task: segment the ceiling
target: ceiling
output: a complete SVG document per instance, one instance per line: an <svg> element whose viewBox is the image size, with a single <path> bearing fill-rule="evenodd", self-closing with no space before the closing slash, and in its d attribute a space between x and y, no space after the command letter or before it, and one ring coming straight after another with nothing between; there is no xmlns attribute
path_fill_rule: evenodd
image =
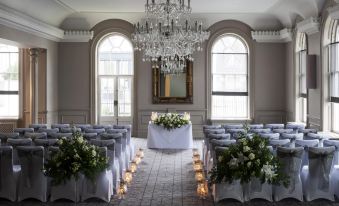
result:
<svg viewBox="0 0 339 206"><path fill-rule="evenodd" d="M147 0L23 0L0 0L0 4L2 4L54 26L66 29L90 29L96 24L106 19L119 18L134 23L144 17L144 5ZM317 16L321 10L326 0L208 0L191 0L193 12L193 18L201 19L207 27L218 21L226 19L233 19L245 22L254 29L280 29L284 27L292 27L296 17L307 18L311 16Z"/></svg>

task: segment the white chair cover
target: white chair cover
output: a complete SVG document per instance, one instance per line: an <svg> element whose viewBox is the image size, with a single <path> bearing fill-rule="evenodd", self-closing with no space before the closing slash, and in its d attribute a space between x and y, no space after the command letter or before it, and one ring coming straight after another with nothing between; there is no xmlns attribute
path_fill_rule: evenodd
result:
<svg viewBox="0 0 339 206"><path fill-rule="evenodd" d="M13 139L17 139L20 138L20 134L18 133L0 133L0 138L2 145L7 145L7 139L9 138Z"/></svg>
<svg viewBox="0 0 339 206"><path fill-rule="evenodd" d="M53 137L52 136L53 133L58 133L59 132L59 128L49 129L41 128L37 131L39 132L43 132L47 133L47 138L55 138Z"/></svg>
<svg viewBox="0 0 339 206"><path fill-rule="evenodd" d="M10 138L8 139L7 140L7 144L13 147L13 161L14 165L18 165L20 164L19 161L17 149L18 146L31 146L32 144L32 140L30 138L24 139L14 139Z"/></svg>
<svg viewBox="0 0 339 206"><path fill-rule="evenodd" d="M133 143L131 138L132 126L130 125L113 125L113 129L126 129L127 131L126 135L127 139L127 144L129 148L130 152L130 160L132 161L135 155L135 148L134 143Z"/></svg>
<svg viewBox="0 0 339 206"><path fill-rule="evenodd" d="M108 162L110 167L109 170L112 171L113 175L113 188L116 192L119 187L121 175L120 177L120 174L119 160L115 155L115 145L116 143L114 139L109 139L107 140L91 140L91 144L101 147L106 147L107 149L107 155L109 162Z"/></svg>
<svg viewBox="0 0 339 206"><path fill-rule="evenodd" d="M92 128L92 125L88 124L75 124L73 125L77 128L80 128L83 133L86 129L91 128Z"/></svg>
<svg viewBox="0 0 339 206"><path fill-rule="evenodd" d="M229 129L243 129L243 125L241 124L225 124L221 126L226 130Z"/></svg>
<svg viewBox="0 0 339 206"><path fill-rule="evenodd" d="M37 199L43 202L47 202L47 179L43 173L44 163L44 148L39 146L17 146L18 154L21 166L21 171L19 179L18 190L18 201L21 201L25 199L32 198Z"/></svg>
<svg viewBox="0 0 339 206"><path fill-rule="evenodd" d="M60 128L60 133L70 133L81 132L81 128L75 128L71 127L73 128L69 128L63 127L65 128Z"/></svg>
<svg viewBox="0 0 339 206"><path fill-rule="evenodd" d="M324 140L323 145L325 147L327 147L334 146L335 148L334 160L333 160L335 165L339 165L339 140Z"/></svg>
<svg viewBox="0 0 339 206"><path fill-rule="evenodd" d="M335 147L324 147L322 148L310 147L308 153L309 151L309 166L302 169L301 178L302 178L304 195L306 200L309 201L322 198L323 199L327 199L334 202L334 190L330 174L333 164L333 159Z"/></svg>
<svg viewBox="0 0 339 206"><path fill-rule="evenodd" d="M272 139L270 140L269 141L269 145L272 146L273 150L273 152L272 152L274 156L276 156L276 152L278 147L290 147L290 143L289 139L278 140Z"/></svg>
<svg viewBox="0 0 339 206"><path fill-rule="evenodd" d="M51 185L51 189L50 200L52 202L56 200L63 199L72 200L70 201L76 202L80 201L80 194L82 190L82 183L84 178L83 175L79 175L79 177L77 181L73 176L70 180L68 180L64 183L59 184L61 185Z"/></svg>
<svg viewBox="0 0 339 206"><path fill-rule="evenodd" d="M48 160L50 157L49 151L49 147L53 146L57 146L57 143L58 139L35 139L34 142L35 146L43 146L44 148L45 160Z"/></svg>
<svg viewBox="0 0 339 206"><path fill-rule="evenodd" d="M295 147L295 141L298 140L303 140L303 138L304 134L302 133L288 134L290 133L282 133L280 139L289 139L291 143L291 146L292 148Z"/></svg>
<svg viewBox="0 0 339 206"><path fill-rule="evenodd" d="M51 136L51 138L56 139L61 139L63 137L69 138L73 136L73 134L71 133L52 133Z"/></svg>
<svg viewBox="0 0 339 206"><path fill-rule="evenodd" d="M280 136L280 134L278 133L260 133L259 135L263 138L265 138L271 140L271 139L274 140L272 139L278 140Z"/></svg>
<svg viewBox="0 0 339 206"><path fill-rule="evenodd" d="M16 201L17 197L17 183L18 177L20 170L16 170L14 169L13 160L13 148L10 146L1 146L0 149L0 198L4 198L12 201Z"/></svg>
<svg viewBox="0 0 339 206"><path fill-rule="evenodd" d="M314 133L308 133L305 137L304 135L304 139L307 140L318 139L319 141L319 147L323 147L323 144L324 140L328 140L329 138L328 136L324 134Z"/></svg>
<svg viewBox="0 0 339 206"><path fill-rule="evenodd" d="M306 129L301 129L297 132L302 133L304 133L306 135L311 133L314 134L315 134L319 131L317 129L313 129L310 128Z"/></svg>
<svg viewBox="0 0 339 206"><path fill-rule="evenodd" d="M39 132L37 131L41 128L47 129L47 124L31 124L30 123L29 128L33 128L35 132Z"/></svg>
<svg viewBox="0 0 339 206"><path fill-rule="evenodd" d="M252 133L258 134L261 133L272 133L271 129L268 128L264 129L260 128L262 129L250 129L249 132Z"/></svg>
<svg viewBox="0 0 339 206"><path fill-rule="evenodd" d="M209 144L208 135L211 134L223 134L225 133L225 129L221 128L223 129L205 129L204 132L204 140L205 146L206 144L205 151L203 153L203 157L204 165L207 165L207 163L210 157L209 154Z"/></svg>
<svg viewBox="0 0 339 206"><path fill-rule="evenodd" d="M243 186L241 185L240 180L236 180L231 183L225 182L214 184L212 186L212 193L214 200L214 202L218 202L222 200L228 199L232 199L237 200L241 202L244 202Z"/></svg>
<svg viewBox="0 0 339 206"><path fill-rule="evenodd" d="M284 129L285 125L283 124L267 124L266 123L265 128L268 128L272 130L275 129Z"/></svg>
<svg viewBox="0 0 339 206"><path fill-rule="evenodd" d="M304 123L292 122L288 122L286 125L286 129L292 129L297 132L301 131L299 130L304 130L306 126L306 124Z"/></svg>
<svg viewBox="0 0 339 206"><path fill-rule="evenodd" d="M83 183L81 195L81 199L82 201L86 200L90 198L97 198L110 203L111 197L113 194L113 181L112 170L105 170L99 174L93 182L85 177ZM107 157L107 148L105 147L101 147L100 146L99 151L103 156Z"/></svg>
<svg viewBox="0 0 339 206"><path fill-rule="evenodd" d="M23 136L27 131L27 133L31 133L35 131L34 130L33 128L16 128L12 131L14 131L14 133L18 133L21 135L19 136Z"/></svg>
<svg viewBox="0 0 339 206"><path fill-rule="evenodd" d="M304 150L302 157L302 164L300 169L304 168L303 167L308 165L308 148L311 147L318 147L319 145L319 140L315 139L317 140L296 140L295 145L295 147L302 147Z"/></svg>
<svg viewBox="0 0 339 206"><path fill-rule="evenodd" d="M69 128L70 126L70 124L52 124L51 127L52 129L57 128L61 129L62 128Z"/></svg>
<svg viewBox="0 0 339 206"><path fill-rule="evenodd" d="M99 134L97 135L102 134L106 132L106 130L102 128L103 129L97 129L87 128L86 130L85 128L85 133L96 133Z"/></svg>
<svg viewBox="0 0 339 206"><path fill-rule="evenodd" d="M208 172L212 169L214 164L216 161L216 151L215 153L216 147L227 147L233 144L236 144L236 140L222 139L211 139L210 142L210 152L209 150L210 156L209 162L208 160L206 167Z"/></svg>
<svg viewBox="0 0 339 206"><path fill-rule="evenodd" d="M267 183L261 183L261 180L258 178L252 178L252 180L248 183L243 185L244 189L243 190L244 196L244 200L247 201L254 199L263 199L267 200L271 202L273 201L272 196L272 185Z"/></svg>
<svg viewBox="0 0 339 206"><path fill-rule="evenodd" d="M105 129L106 131L110 129L113 129L113 126L111 125L93 125L93 129Z"/></svg>
<svg viewBox="0 0 339 206"><path fill-rule="evenodd" d="M110 134L114 134L118 133L122 134L122 140L121 138L122 146L122 151L124 155L125 159L124 161L125 163L125 167L126 169L129 168L130 163L131 159L130 154L130 148L129 150L127 143L128 145L127 136L127 129L110 129L106 131L108 132L106 133Z"/></svg>
<svg viewBox="0 0 339 206"><path fill-rule="evenodd" d="M97 133L84 133L82 134L84 138L88 141L92 140L97 139L98 135Z"/></svg>
<svg viewBox="0 0 339 206"><path fill-rule="evenodd" d="M303 197L302 184L300 176L300 172L302 160L303 148L299 147L300 148L288 148L278 147L277 152L277 157L280 161L282 165L282 167L283 173L288 175L290 179L290 183L288 187L286 187L282 185L277 185L273 186L274 199L275 201L279 201L286 198L292 198L296 199L300 201L303 201Z"/></svg>
<svg viewBox="0 0 339 206"><path fill-rule="evenodd" d="M236 139L238 135L238 134L245 133L245 129L227 129L226 132L231 134L231 138Z"/></svg>
<svg viewBox="0 0 339 206"><path fill-rule="evenodd" d="M35 132L31 133L25 133L24 136L25 138L29 138L33 140L36 139L47 139L47 133L43 132Z"/></svg>
<svg viewBox="0 0 339 206"><path fill-rule="evenodd" d="M284 133L297 133L292 129L273 129L272 132L275 133L283 134Z"/></svg>
<svg viewBox="0 0 339 206"><path fill-rule="evenodd" d="M262 124L251 124L247 126L251 129L263 129L264 127L264 125Z"/></svg>

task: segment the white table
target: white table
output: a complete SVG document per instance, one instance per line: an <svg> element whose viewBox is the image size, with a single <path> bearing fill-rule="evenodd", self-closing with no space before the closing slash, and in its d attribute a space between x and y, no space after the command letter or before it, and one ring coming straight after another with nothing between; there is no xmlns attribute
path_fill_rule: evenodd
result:
<svg viewBox="0 0 339 206"><path fill-rule="evenodd" d="M185 125L180 128L169 130L165 129L164 127L149 123L148 128L147 143L147 147L149 148L170 149L189 149L193 148L192 124Z"/></svg>

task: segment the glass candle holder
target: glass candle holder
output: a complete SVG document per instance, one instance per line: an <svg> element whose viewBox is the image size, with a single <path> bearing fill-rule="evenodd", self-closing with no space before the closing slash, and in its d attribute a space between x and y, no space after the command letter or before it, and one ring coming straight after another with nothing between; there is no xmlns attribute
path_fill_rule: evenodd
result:
<svg viewBox="0 0 339 206"><path fill-rule="evenodd" d="M197 189L197 193L200 198L205 199L208 195L208 185L207 181L202 181L198 183Z"/></svg>
<svg viewBox="0 0 339 206"><path fill-rule="evenodd" d="M133 172L132 174L131 170L127 170L124 177L124 181L128 184L130 184L133 178Z"/></svg>
<svg viewBox="0 0 339 206"><path fill-rule="evenodd" d="M138 152L137 153L137 157L138 155L141 159L144 158L144 152L142 148L139 148Z"/></svg>
<svg viewBox="0 0 339 206"><path fill-rule="evenodd" d="M200 182L205 180L205 178L203 170L198 170L197 172L196 170L195 178L197 182Z"/></svg>
<svg viewBox="0 0 339 206"><path fill-rule="evenodd" d="M140 164L141 160L142 159L138 156L137 155L134 159L134 161L137 165Z"/></svg>
<svg viewBox="0 0 339 206"><path fill-rule="evenodd" d="M135 161L132 161L130 167L130 171L133 173L135 173L137 169L137 165Z"/></svg>
<svg viewBox="0 0 339 206"><path fill-rule="evenodd" d="M125 182L122 180L120 183L119 188L117 192L117 193L119 197L119 199L123 199L125 194L126 194L127 190L127 186Z"/></svg>
<svg viewBox="0 0 339 206"><path fill-rule="evenodd" d="M199 160L200 160L200 154L195 155L193 157L193 161L195 162Z"/></svg>
<svg viewBox="0 0 339 206"><path fill-rule="evenodd" d="M195 161L193 165L193 168L195 172L196 172L203 169L203 164L201 160L197 160L199 161Z"/></svg>

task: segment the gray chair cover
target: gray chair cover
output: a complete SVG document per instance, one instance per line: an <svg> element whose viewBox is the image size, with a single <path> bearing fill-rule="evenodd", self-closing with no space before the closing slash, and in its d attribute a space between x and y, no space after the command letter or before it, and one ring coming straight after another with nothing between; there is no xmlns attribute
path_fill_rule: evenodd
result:
<svg viewBox="0 0 339 206"><path fill-rule="evenodd" d="M263 129L264 127L264 125L262 124L251 124L247 126L251 129Z"/></svg>
<svg viewBox="0 0 339 206"><path fill-rule="evenodd" d="M110 139L106 140L91 140L91 142L90 143L96 146L101 147L106 147L107 149L107 154L109 162L110 170L112 171L113 175L113 187L114 191L117 191L118 187L119 189L120 178L122 178L119 174L123 172L121 171L120 173L119 161L119 160L115 155L115 153L116 143L114 139Z"/></svg>
<svg viewBox="0 0 339 206"><path fill-rule="evenodd" d="M240 124L225 124L221 126L226 130L231 129L243 129L244 125Z"/></svg>
<svg viewBox="0 0 339 206"><path fill-rule="evenodd" d="M18 133L0 133L0 138L2 145L6 145L7 143L7 139L9 138L13 139L17 139L20 138L20 134Z"/></svg>
<svg viewBox="0 0 339 206"><path fill-rule="evenodd" d="M95 139L99 136L98 135L97 133L84 133L82 134L84 138L88 141Z"/></svg>
<svg viewBox="0 0 339 206"><path fill-rule="evenodd" d="M52 135L54 133L58 133L59 132L59 128L49 129L41 128L37 131L39 132L43 132L47 133L47 138L53 138Z"/></svg>
<svg viewBox="0 0 339 206"><path fill-rule="evenodd" d="M237 138L238 134L241 133L245 133L245 129L227 129L226 132L231 134L231 138Z"/></svg>
<svg viewBox="0 0 339 206"><path fill-rule="evenodd" d="M73 134L71 133L52 133L51 136L51 138L56 139L61 139L63 137L69 138L73 136Z"/></svg>
<svg viewBox="0 0 339 206"><path fill-rule="evenodd" d="M210 157L208 156L209 154L209 144L208 135L211 134L223 134L225 133L225 129L221 128L222 129L205 129L204 132L204 144L205 144L203 148L203 160L205 165L207 165L207 163Z"/></svg>
<svg viewBox="0 0 339 206"><path fill-rule="evenodd" d="M85 133L97 133L98 135L106 132L106 130L104 129L95 129L87 128L89 129L85 129Z"/></svg>
<svg viewBox="0 0 339 206"><path fill-rule="evenodd" d="M21 171L19 179L18 190L18 201L21 201L25 199L32 198L37 199L43 202L47 202L47 179L43 173L44 163L44 148L39 146L20 146L17 148L21 166Z"/></svg>
<svg viewBox="0 0 339 206"><path fill-rule="evenodd" d="M124 155L125 159L125 161L124 161L126 165L124 166L127 168L129 168L129 164L132 158L131 157L130 150L128 146L127 135L128 130L126 129L110 129L106 131L108 134L121 133L122 135L122 151Z"/></svg>
<svg viewBox="0 0 339 206"><path fill-rule="evenodd" d="M113 126L111 125L93 125L93 129L105 129L106 131L110 129L113 129Z"/></svg>
<svg viewBox="0 0 339 206"><path fill-rule="evenodd" d="M323 145L325 147L327 147L334 146L335 148L334 160L333 160L335 165L339 165L339 140L324 140Z"/></svg>
<svg viewBox="0 0 339 206"><path fill-rule="evenodd" d="M7 200L16 201L17 199L17 181L20 170L18 170L14 169L13 160L13 148L10 146L1 146L0 149L0 198L9 199Z"/></svg>
<svg viewBox="0 0 339 206"><path fill-rule="evenodd" d="M10 138L7 140L7 144L13 147L13 161L14 165L20 165L19 159L18 156L17 147L20 146L31 146L32 144L32 140L30 138L22 139L14 139Z"/></svg>
<svg viewBox="0 0 339 206"><path fill-rule="evenodd" d="M280 139L289 139L291 143L291 147L295 147L295 141L298 140L303 140L304 134L302 133L288 134L290 133L282 133Z"/></svg>
<svg viewBox="0 0 339 206"><path fill-rule="evenodd" d="M292 129L273 129L272 132L275 133L283 134L284 133L297 133Z"/></svg>
<svg viewBox="0 0 339 206"><path fill-rule="evenodd" d="M269 141L269 145L272 146L273 150L273 153L276 157L276 152L278 147L290 147L290 143L289 139L278 140L272 139L270 140Z"/></svg>
<svg viewBox="0 0 339 206"><path fill-rule="evenodd" d="M21 135L19 136L23 136L27 131L27 133L31 133L35 131L34 130L33 128L16 128L12 131L14 131L14 133L18 133Z"/></svg>
<svg viewBox="0 0 339 206"><path fill-rule="evenodd" d="M113 125L113 129L126 129L127 131L126 138L127 136L127 144L129 148L130 152L130 160L132 161L135 155L135 148L134 143L133 143L131 138L132 126L130 125Z"/></svg>
<svg viewBox="0 0 339 206"><path fill-rule="evenodd" d="M283 124L267 124L266 123L265 128L268 128L272 130L275 129L284 129L285 127L285 125Z"/></svg>
<svg viewBox="0 0 339 206"><path fill-rule="evenodd" d="M106 202L110 202L111 198L113 194L113 181L112 170L108 169L110 170L105 170L97 175L96 179L93 182L85 177L84 178L81 195L80 195L82 201L86 200L90 198L95 198L100 199ZM105 147L99 147L99 152L102 156L107 157L107 148Z"/></svg>
<svg viewBox="0 0 339 206"><path fill-rule="evenodd" d="M302 168L302 167L307 166L309 162L308 159L309 161L308 154L308 148L311 147L318 147L319 145L319 140L315 139L316 140L296 140L295 145L295 147L302 147L304 150L302 158L302 163L301 170Z"/></svg>
<svg viewBox="0 0 339 206"><path fill-rule="evenodd" d="M286 125L286 129L293 129L294 131L299 132L300 130L304 130L306 126L306 124L304 123L288 122Z"/></svg>
<svg viewBox="0 0 339 206"><path fill-rule="evenodd" d="M278 140L280 138L280 134L278 133L259 133L259 135L263 138L270 139L268 140L274 139Z"/></svg>
<svg viewBox="0 0 339 206"><path fill-rule="evenodd" d="M209 172L212 168L214 164L216 164L217 159L216 151L216 147L220 147L222 148L227 147L233 144L236 144L236 140L221 140L213 139L211 140L210 141L211 145L210 156L211 157L207 165L206 165L208 169Z"/></svg>
<svg viewBox="0 0 339 206"><path fill-rule="evenodd" d="M331 184L331 178L330 173L332 169L333 165L333 158L335 150L335 147L331 147L325 147L321 148L315 147L309 147L308 153L309 159L309 166L302 170L302 178L304 194L307 201L311 201L317 199L327 199L334 202L334 191L333 184Z"/></svg>
<svg viewBox="0 0 339 206"><path fill-rule="evenodd" d="M302 133L304 133L306 135L310 133L316 134L318 131L317 129L301 129L297 132Z"/></svg>
<svg viewBox="0 0 339 206"><path fill-rule="evenodd" d="M278 147L277 152L277 157L282 165L282 171L283 173L288 175L290 179L290 183L288 187L286 188L285 186L281 185L276 185L273 187L274 199L275 201L279 201L286 198L292 198L296 199L300 201L303 201L303 197L302 184L300 174L301 166L302 162L303 148L300 147L296 148L288 148Z"/></svg>
<svg viewBox="0 0 339 206"><path fill-rule="evenodd" d="M58 129L63 128L69 128L70 126L70 124L52 124L51 127L52 129L56 128L60 128Z"/></svg>
<svg viewBox="0 0 339 206"><path fill-rule="evenodd" d="M80 128L83 133L86 129L92 128L92 125L88 124L75 124L73 125L77 128Z"/></svg>
<svg viewBox="0 0 339 206"><path fill-rule="evenodd" d="M47 133L43 132L35 132L31 133L25 133L24 136L25 138L29 138L33 140L36 139L47 139Z"/></svg>
<svg viewBox="0 0 339 206"><path fill-rule="evenodd" d="M47 124L31 124L30 123L29 128L33 128L35 132L39 132L37 131L41 128L47 129Z"/></svg>
<svg viewBox="0 0 339 206"><path fill-rule="evenodd" d="M249 132L252 133L257 133L255 134L264 133L272 133L271 129L267 128L265 129L250 129Z"/></svg>
<svg viewBox="0 0 339 206"><path fill-rule="evenodd" d="M304 139L307 140L318 139L319 141L319 147L322 147L323 145L324 140L328 140L329 138L330 137L324 134L314 133L308 133L305 137L304 135Z"/></svg>
<svg viewBox="0 0 339 206"><path fill-rule="evenodd" d="M60 128L60 133L70 133L81 132L82 131L81 128L71 127L73 128L68 128L64 127L66 128Z"/></svg>

